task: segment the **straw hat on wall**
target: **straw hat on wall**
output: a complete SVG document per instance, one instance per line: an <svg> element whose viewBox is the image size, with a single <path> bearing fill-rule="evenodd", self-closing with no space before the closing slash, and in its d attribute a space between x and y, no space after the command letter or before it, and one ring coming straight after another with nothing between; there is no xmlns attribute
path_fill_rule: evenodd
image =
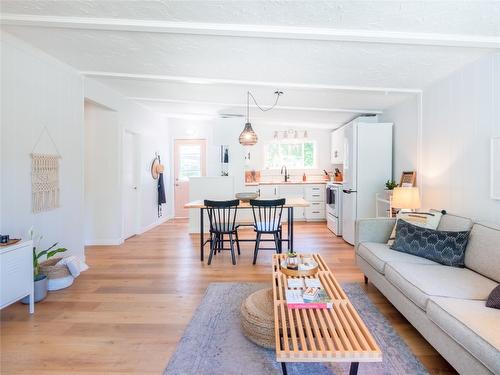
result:
<svg viewBox="0 0 500 375"><path fill-rule="evenodd" d="M164 165L160 164L158 158L155 158L152 163L151 166L151 172L152 178L156 180L157 179L159 178L160 173L163 173L165 169Z"/></svg>

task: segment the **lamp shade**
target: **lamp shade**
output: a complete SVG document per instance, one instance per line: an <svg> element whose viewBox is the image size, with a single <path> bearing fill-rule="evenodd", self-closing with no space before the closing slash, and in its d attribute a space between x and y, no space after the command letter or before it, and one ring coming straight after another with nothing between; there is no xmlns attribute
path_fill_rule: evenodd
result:
<svg viewBox="0 0 500 375"><path fill-rule="evenodd" d="M252 128L251 123L247 121L244 128L239 137L239 143L245 146L251 146L256 144L258 139L257 135Z"/></svg>
<svg viewBox="0 0 500 375"><path fill-rule="evenodd" d="M392 201L392 205L394 208L409 209L415 209L420 208L420 198L419 191L418 187L397 187L393 190Z"/></svg>

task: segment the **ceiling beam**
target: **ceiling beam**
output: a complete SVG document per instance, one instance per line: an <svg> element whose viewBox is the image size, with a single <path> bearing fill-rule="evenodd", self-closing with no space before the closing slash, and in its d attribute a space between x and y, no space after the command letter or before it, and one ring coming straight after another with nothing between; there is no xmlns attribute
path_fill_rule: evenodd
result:
<svg viewBox="0 0 500 375"><path fill-rule="evenodd" d="M231 103L209 102L203 101L183 100L159 98L141 97L129 97L127 98L135 101L148 102L162 103L183 104L204 105L222 107L235 107L246 108L246 104L242 103ZM306 107L296 106L284 106L276 105L274 109L297 111L327 112L344 113L369 114L383 114L382 110L349 109L343 108ZM250 108L257 108L256 104L250 104Z"/></svg>
<svg viewBox="0 0 500 375"><path fill-rule="evenodd" d="M282 89L288 88L291 89L317 90L351 91L374 92L388 94L392 93L405 94L417 94L422 92L422 89L412 88L376 87L366 86L331 85L319 84L311 84L287 82L278 82L239 80L214 78L162 75L124 73L116 72L92 71L80 71L80 73L88 77L116 78L157 81L167 81L191 84L209 84L232 85L250 87L254 86L263 87L270 87Z"/></svg>
<svg viewBox="0 0 500 375"><path fill-rule="evenodd" d="M8 25L44 27L92 30L138 32L203 35L235 37L286 39L374 43L414 45L428 45L435 46L500 49L500 38L495 36L454 34L403 32L379 30L342 29L286 26L256 25L213 23L181 22L108 18L69 17L34 15L3 13L0 17L0 23Z"/></svg>
<svg viewBox="0 0 500 375"><path fill-rule="evenodd" d="M301 122L279 121L273 121L258 117L252 117L252 123L260 125L273 126L283 128L293 128L299 130L304 128L311 129L336 129L358 116L354 116L347 121L327 123L313 122ZM209 121L221 119L224 120L221 116L215 114L199 113L168 112L158 112L166 117L172 119L183 119L190 120ZM245 121L242 117L241 123L242 126ZM228 120L235 120L233 117Z"/></svg>

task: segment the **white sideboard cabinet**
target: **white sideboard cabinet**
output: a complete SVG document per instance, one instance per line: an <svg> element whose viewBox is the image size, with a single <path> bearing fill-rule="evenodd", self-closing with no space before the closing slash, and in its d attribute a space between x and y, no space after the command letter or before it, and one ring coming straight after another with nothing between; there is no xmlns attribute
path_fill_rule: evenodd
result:
<svg viewBox="0 0 500 375"><path fill-rule="evenodd" d="M29 295L29 312L34 314L34 299L33 268L32 241L22 241L18 243L10 246L0 247L0 309L5 307Z"/></svg>

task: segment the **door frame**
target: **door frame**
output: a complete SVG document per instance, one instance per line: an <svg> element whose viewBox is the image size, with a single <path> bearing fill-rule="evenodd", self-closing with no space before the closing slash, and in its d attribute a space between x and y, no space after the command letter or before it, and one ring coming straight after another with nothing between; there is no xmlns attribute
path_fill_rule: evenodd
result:
<svg viewBox="0 0 500 375"><path fill-rule="evenodd" d="M180 216L176 216L175 202L176 196L176 182L177 168L178 168L176 156L178 149L178 142L187 143L187 144L192 143L197 143L201 142L204 156L204 160L201 164L201 169L202 167L201 173L202 177L206 176L207 164L207 143L208 145L207 139L201 138L191 138L193 139L185 138L177 138L173 140L172 154L173 166L172 185L172 189L174 200L173 215L174 219Z"/></svg>
<svg viewBox="0 0 500 375"><path fill-rule="evenodd" d="M136 186L135 205L138 214L141 212L141 208L140 197L141 193L140 174L140 134L124 128L122 135L121 143L120 158L121 163L120 174L122 201L122 240L124 241L140 233L140 227L139 222L140 214L133 216L133 229L132 233L126 233L126 190L124 178L124 154L125 150L124 143L125 135L129 135L132 136L133 153L133 162L134 166L133 177Z"/></svg>

